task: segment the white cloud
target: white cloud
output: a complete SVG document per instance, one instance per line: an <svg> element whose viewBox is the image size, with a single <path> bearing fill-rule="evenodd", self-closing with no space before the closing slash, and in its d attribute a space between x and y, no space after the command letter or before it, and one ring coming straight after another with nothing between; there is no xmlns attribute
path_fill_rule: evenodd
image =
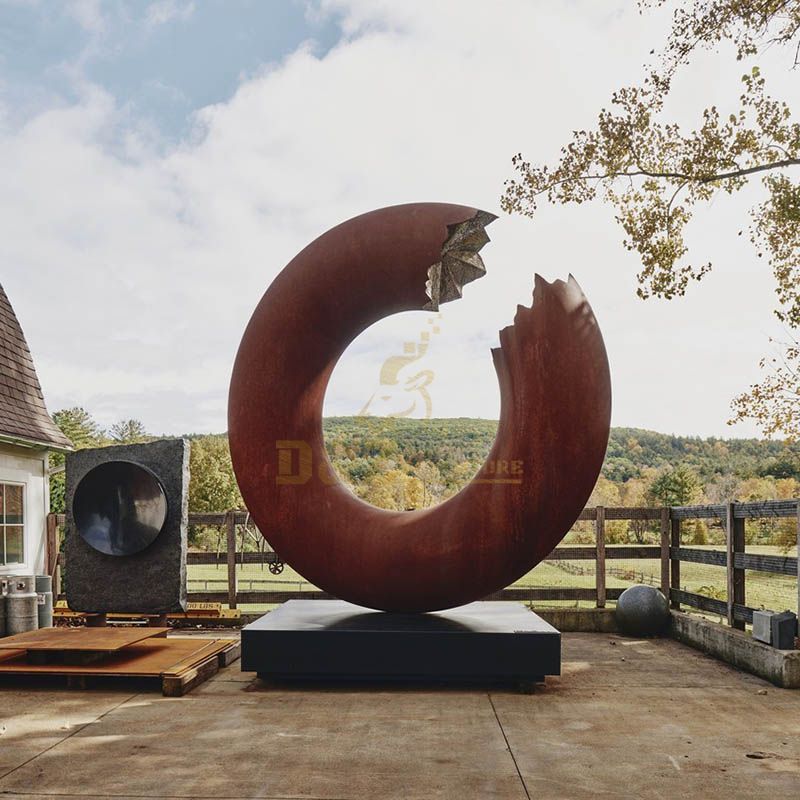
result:
<svg viewBox="0 0 800 800"><path fill-rule="evenodd" d="M145 12L145 24L149 26L153 27L177 20L186 20L190 18L195 10L195 3L191 1L187 2L183 2L180 0L157 0L148 6Z"/></svg>
<svg viewBox="0 0 800 800"><path fill-rule="evenodd" d="M3 281L27 331L51 409L84 403L108 423L120 417L140 416L153 431L223 430L229 369L248 316L271 279L300 248L332 225L373 207L418 200L453 201L496 211L512 153L523 150L533 158L551 159L571 129L589 125L614 88L637 74L646 51L659 40L656 21L631 9L612 15L590 3L402 3L330 0L321 11L344 13L348 37L322 58L307 47L243 83L231 100L200 110L191 139L164 152L104 91L84 85L80 103L48 110L18 129L0 128L0 208ZM521 301L529 305L534 271L550 279L574 272L592 302L606 337L614 377L615 423L689 433L724 434L730 397L757 376L756 362L772 329L772 284L751 250L732 234L743 221L744 198L732 198L702 212L693 230L699 260L714 257L717 269L683 301L645 304L635 298L635 259L623 249L609 208L545 208L536 222L503 216L488 230L494 241L485 252L489 275L468 287L463 300L445 307L441 335L432 351L434 415L497 415L498 396L488 350ZM381 361L418 332L424 314L385 320L354 344L335 374L326 402L329 413L354 413L372 393ZM722 87L727 77L708 65L705 77Z"/></svg>
<svg viewBox="0 0 800 800"><path fill-rule="evenodd" d="M97 33L103 31L106 26L106 19L103 12L101 0L70 0L65 4L64 9L68 15L74 19L85 31L92 33Z"/></svg>

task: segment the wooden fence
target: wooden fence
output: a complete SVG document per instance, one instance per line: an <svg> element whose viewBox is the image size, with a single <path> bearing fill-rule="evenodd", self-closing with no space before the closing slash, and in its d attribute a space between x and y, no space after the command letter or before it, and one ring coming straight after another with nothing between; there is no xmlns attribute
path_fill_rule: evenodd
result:
<svg viewBox="0 0 800 800"><path fill-rule="evenodd" d="M618 572L614 567L606 568L607 560L660 560L660 588L676 610L684 605L724 616L731 626L739 628L752 621L753 608L746 604L746 572L750 570L797 577L799 608L800 604L800 561L797 557L746 553L745 524L746 519L789 518L795 521L798 549L800 553L800 500L663 508L638 508L606 507L586 508L578 520L594 522L595 545L559 546L547 557L548 561L594 561L595 587L508 587L486 599L534 602L561 601L592 601L601 609L610 600L617 600L623 589L606 587L606 574ZM196 602L220 602L234 609L240 604L276 604L292 599L323 599L331 596L316 589L252 590L239 590L237 583L237 568L244 564L267 564L280 569L280 559L274 551L254 552L236 552L236 528L252 521L246 511L231 511L224 514L189 514L190 525L221 526L225 529L226 549L220 552L189 552L188 565L210 564L226 566L227 590L191 592L189 597ZM721 567L726 570L726 600L681 590L681 562L691 562ZM659 522L660 545L617 545L606 548L606 521L633 520ZM681 527L684 520L719 520L725 530L726 550L681 546ZM65 563L60 549L59 529L64 525L64 516L51 514L48 519L48 565L58 587L60 567Z"/></svg>

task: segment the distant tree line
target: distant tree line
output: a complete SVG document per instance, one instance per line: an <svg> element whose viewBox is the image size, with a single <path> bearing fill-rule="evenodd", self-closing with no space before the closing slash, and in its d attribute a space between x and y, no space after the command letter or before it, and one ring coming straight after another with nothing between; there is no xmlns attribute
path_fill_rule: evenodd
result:
<svg viewBox="0 0 800 800"><path fill-rule="evenodd" d="M233 471L226 435L190 435L186 436L190 441L190 464L189 511L211 513L243 508L243 503ZM105 431L84 408L75 407L55 412L52 416L59 428L69 437L76 449L80 449L146 442L161 438L148 433L143 423L135 419L120 420ZM50 480L51 510L57 514L65 511L65 475L62 471L53 473ZM190 529L190 542L205 543L210 539L219 548L219 531L196 527ZM51 469L63 465L65 455L53 453L51 457Z"/></svg>
<svg viewBox="0 0 800 800"><path fill-rule="evenodd" d="M101 427L86 410L79 406L55 412L52 416L57 425L73 444L76 449L81 449L147 441L154 438L148 435L142 423L134 419L121 420L106 430ZM64 513L65 477L63 470L54 472L50 479L50 507L54 513ZM50 457L50 468L54 470L64 465L65 456L61 453L52 453Z"/></svg>
<svg viewBox="0 0 800 800"><path fill-rule="evenodd" d="M613 428L605 462L588 506L661 506L800 498L800 444L752 439L723 439L673 436L634 428ZM429 507L444 501L465 486L487 458L497 432L497 421L465 418L423 420L369 417L333 417L323 420L328 455L340 480L362 500L389 510L411 510ZM188 434L191 444L189 507L192 512L222 512L244 506L233 471L226 434ZM55 412L54 420L78 449L155 440L138 419L122 420L105 430L81 407ZM746 533L749 543L766 542L790 546L795 534L791 519L748 523ZM610 543L652 541L655 526L645 522L609 521L606 528ZM686 525L689 540L695 544L720 543L721 529L696 520ZM64 472L51 476L51 508L58 513L64 510ZM190 535L194 544L220 548L219 531L193 528ZM577 541L591 538L591 525L579 522L572 537ZM53 455L54 466L64 462L62 455Z"/></svg>

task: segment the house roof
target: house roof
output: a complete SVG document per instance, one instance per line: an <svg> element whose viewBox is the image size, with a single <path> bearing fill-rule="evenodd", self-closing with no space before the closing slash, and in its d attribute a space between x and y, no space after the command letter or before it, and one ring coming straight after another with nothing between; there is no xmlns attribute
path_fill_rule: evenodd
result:
<svg viewBox="0 0 800 800"><path fill-rule="evenodd" d="M27 343L19 323L2 285L0 285L0 440L5 439L32 445L40 445L61 450L72 449L72 444L53 421L46 409L41 388Z"/></svg>

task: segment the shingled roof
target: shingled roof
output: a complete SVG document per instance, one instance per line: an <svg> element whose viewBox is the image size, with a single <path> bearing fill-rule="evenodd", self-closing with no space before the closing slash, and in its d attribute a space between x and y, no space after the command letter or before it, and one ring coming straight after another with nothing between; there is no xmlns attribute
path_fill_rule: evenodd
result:
<svg viewBox="0 0 800 800"><path fill-rule="evenodd" d="M0 285L0 441L7 440L34 445L41 445L60 450L72 449L72 444L56 425L48 414L30 352L19 323L2 285Z"/></svg>

